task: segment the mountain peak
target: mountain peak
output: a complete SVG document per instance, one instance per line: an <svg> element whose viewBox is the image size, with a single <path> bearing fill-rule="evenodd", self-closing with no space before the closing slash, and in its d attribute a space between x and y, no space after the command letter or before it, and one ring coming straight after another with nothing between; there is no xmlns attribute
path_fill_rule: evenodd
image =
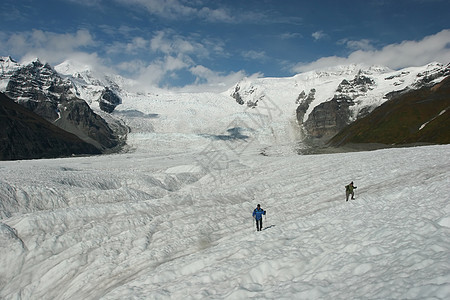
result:
<svg viewBox="0 0 450 300"><path fill-rule="evenodd" d="M11 69L15 69L19 67L20 65L19 63L9 56L5 57L0 57L0 66L2 73L4 73Z"/></svg>
<svg viewBox="0 0 450 300"><path fill-rule="evenodd" d="M16 62L11 56L6 56L8 57L0 57L0 62L5 63L13 63L17 64L17 60Z"/></svg>
<svg viewBox="0 0 450 300"><path fill-rule="evenodd" d="M55 70L59 73L63 75L72 75L82 73L89 73L93 71L93 67L87 64L79 63L69 59L56 66L55 65Z"/></svg>
<svg viewBox="0 0 450 300"><path fill-rule="evenodd" d="M0 57L0 91L5 91L7 85L9 80L13 73L21 67L21 65L9 56L5 57Z"/></svg>
<svg viewBox="0 0 450 300"><path fill-rule="evenodd" d="M33 64L43 64L39 58L37 57L28 57L28 58L21 60L20 64L23 66Z"/></svg>

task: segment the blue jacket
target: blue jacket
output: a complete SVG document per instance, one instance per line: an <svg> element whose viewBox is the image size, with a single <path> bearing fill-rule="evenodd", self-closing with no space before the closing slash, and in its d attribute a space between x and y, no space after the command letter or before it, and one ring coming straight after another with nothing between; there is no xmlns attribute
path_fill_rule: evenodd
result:
<svg viewBox="0 0 450 300"><path fill-rule="evenodd" d="M258 220L262 219L262 215L265 215L266 214L266 210L265 212L264 210L260 208L261 209L256 208L253 212L252 216L257 220Z"/></svg>

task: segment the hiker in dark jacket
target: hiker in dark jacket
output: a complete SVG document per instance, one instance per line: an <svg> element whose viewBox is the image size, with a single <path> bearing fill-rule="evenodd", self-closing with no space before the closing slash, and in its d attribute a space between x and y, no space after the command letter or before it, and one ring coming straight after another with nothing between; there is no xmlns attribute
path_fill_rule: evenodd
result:
<svg viewBox="0 0 450 300"><path fill-rule="evenodd" d="M354 189L358 188L355 186L354 185L353 180L349 185L345 186L346 190L346 201L348 201L349 195L353 196L351 198L352 200L356 199L354 197Z"/></svg>
<svg viewBox="0 0 450 300"><path fill-rule="evenodd" d="M261 231L262 229L262 216L266 214L266 211L262 209L261 210L260 204L258 204L254 211L252 215L256 222L257 231Z"/></svg>

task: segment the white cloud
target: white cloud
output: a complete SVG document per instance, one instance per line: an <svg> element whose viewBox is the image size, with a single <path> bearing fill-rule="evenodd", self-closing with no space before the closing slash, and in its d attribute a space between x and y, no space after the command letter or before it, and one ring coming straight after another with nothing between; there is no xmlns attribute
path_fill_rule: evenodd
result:
<svg viewBox="0 0 450 300"><path fill-rule="evenodd" d="M179 1L175 0L168 1L162 0L115 0L124 5L136 5L144 7L148 11L152 14L157 15L168 18L172 18L177 15L181 15L188 14L185 7Z"/></svg>
<svg viewBox="0 0 450 300"><path fill-rule="evenodd" d="M234 21L234 17L229 12L229 11L223 8L212 9L208 7L195 7L195 2L191 1L192 2L173 0L115 0L125 5L138 5L144 7L150 14L169 19L186 18L198 18L212 22L223 22L228 23Z"/></svg>
<svg viewBox="0 0 450 300"><path fill-rule="evenodd" d="M7 53L8 55L13 52L15 56L16 55L21 56L25 54L29 46L29 44L27 41L27 37L23 34L15 34L9 35L3 34L2 33L1 38L0 48L3 53Z"/></svg>
<svg viewBox="0 0 450 300"><path fill-rule="evenodd" d="M72 2L78 4L92 7L97 6L99 7L102 0L67 0L65 1Z"/></svg>
<svg viewBox="0 0 450 300"><path fill-rule="evenodd" d="M175 57L171 56L167 56L165 59L164 65L164 69L166 72L169 71L174 71L183 69L188 67L192 63L189 58L181 56Z"/></svg>
<svg viewBox="0 0 450 300"><path fill-rule="evenodd" d="M143 66L145 66L145 62L141 60L137 59L134 60L122 62L120 63L116 66L118 70L129 74L137 74L142 72Z"/></svg>
<svg viewBox="0 0 450 300"><path fill-rule="evenodd" d="M302 34L298 33L293 33L289 32L287 33L283 33L280 37L282 38L280 39L286 40L298 38L301 38L302 36Z"/></svg>
<svg viewBox="0 0 450 300"><path fill-rule="evenodd" d="M137 61L121 64L120 68L130 68L140 72L140 74L137 78L135 88L140 91L152 91L164 88L180 92L223 92L247 75L243 71L224 73L214 71L202 65L192 65L193 62L187 62L182 59L177 57L168 56L163 59L155 61L143 68L139 67L143 65L141 61ZM191 84L180 87L161 87L161 83L168 78L177 78L180 70L185 70L196 78ZM262 77L260 73L252 75L254 77Z"/></svg>
<svg viewBox="0 0 450 300"><path fill-rule="evenodd" d="M206 20L208 20L212 22L219 22L230 23L235 21L235 18L231 15L230 15L228 11L222 8L216 9L211 9L206 7L202 7L198 12L198 15L202 18Z"/></svg>
<svg viewBox="0 0 450 300"><path fill-rule="evenodd" d="M379 50L358 50L353 52L347 57L330 56L321 58L313 62L307 63L300 63L293 67L291 71L298 72L302 72L345 64L356 64L381 65L389 67L393 69L398 69L413 66L420 66L434 61L446 64L450 62L450 30L447 29L433 35L428 36L418 41L404 41L400 43L388 45Z"/></svg>
<svg viewBox="0 0 450 300"><path fill-rule="evenodd" d="M299 25L303 19L297 16L293 17L288 17L284 15L274 15L272 11L265 12L250 10L242 11L238 10L233 6L227 5L227 1L219 1L189 0L113 0L126 7L132 7L146 10L151 15L167 19L174 20L185 19L183 20L198 19L208 22L217 23L245 23L264 24L281 23ZM103 5L108 5L112 0L64 0L85 6L96 7L101 10ZM214 3L214 9L204 5L209 3Z"/></svg>
<svg viewBox="0 0 450 300"><path fill-rule="evenodd" d="M159 51L165 54L194 54L198 56L207 56L209 52L202 44L186 37L183 37L175 34L169 30L164 31L158 31L155 35L150 42L150 46L151 50L157 52Z"/></svg>
<svg viewBox="0 0 450 300"><path fill-rule="evenodd" d="M189 88L202 85L206 88L219 87L223 84L244 76L241 71L224 75L215 72L198 66L198 61L207 58L213 53L223 55L223 44L217 41L203 39L199 41L197 37L185 37L178 35L171 30L159 31L149 40L139 36L134 37L128 42L114 42L109 45L102 45L86 30L80 30L74 33L60 34L38 30L19 33L10 35L0 32L0 50L5 53L13 53L24 63L28 62L37 58L54 66L68 59L81 64L88 65L99 72L116 73L105 65L112 65L108 58L101 58L98 53L91 51L97 47L103 47L106 53L115 55L119 53L128 54L121 57L126 61L121 61L114 65L114 69L134 78L139 82L141 89L156 88L171 78L177 78L183 73L191 73L196 80Z"/></svg>
<svg viewBox="0 0 450 300"><path fill-rule="evenodd" d="M168 87L171 89L186 91L212 91L223 91L246 75L243 71L233 72L225 74L211 70L202 65L198 64L198 61L208 58L213 53L223 56L224 54L223 44L219 41L205 40L198 41L196 36L190 37L180 36L171 30L157 31L149 42L149 49L157 58L150 63L145 64L145 67L139 67L142 61L132 61L128 63L123 63L119 65L120 69L129 71L134 70L138 73L137 80L140 84L141 89L155 88L159 87L170 79L177 79L181 76L188 74L195 78L193 82L183 87ZM254 55L260 56L265 54L255 52Z"/></svg>
<svg viewBox="0 0 450 300"><path fill-rule="evenodd" d="M328 36L322 31L317 31L313 33L312 32L312 36L316 41L324 38Z"/></svg>
<svg viewBox="0 0 450 300"><path fill-rule="evenodd" d="M99 56L96 52L89 52L85 50L88 48L98 46L98 44L88 30L79 30L74 33L62 34L38 30L16 33L10 35L0 34L0 51L9 55L14 55L14 58L25 64L38 58L43 62L48 63L55 66L69 59L80 64L87 65L100 72L114 73L111 69L107 67L104 59Z"/></svg>
<svg viewBox="0 0 450 300"><path fill-rule="evenodd" d="M148 47L148 41L141 37L134 37L131 42L126 45L126 51L129 53L135 53L140 50L144 49Z"/></svg>
<svg viewBox="0 0 450 300"><path fill-rule="evenodd" d="M155 60L148 64L144 67L137 70L139 73L137 77L137 80L140 84L143 90L153 87L158 87L163 80L168 77L173 77L176 72L190 67L191 63L190 58L181 56L176 57L168 55L163 58ZM127 67L132 67L136 68L136 62L126 64L122 64L120 68Z"/></svg>
<svg viewBox="0 0 450 300"><path fill-rule="evenodd" d="M263 60L267 59L267 56L265 52L263 51L257 51L252 50L248 51L242 52L242 56L247 59L258 60Z"/></svg>
<svg viewBox="0 0 450 300"><path fill-rule="evenodd" d="M231 72L227 74L219 72L213 71L206 67L201 65L196 65L188 70L197 78L193 84L184 86L184 87L176 89L177 90L185 92L223 92L240 80L246 76L245 72L241 70L237 72ZM260 74L254 74L253 77L260 77Z"/></svg>
<svg viewBox="0 0 450 300"><path fill-rule="evenodd" d="M148 67L141 71L141 73L137 79L139 83L139 84L143 89L144 90L147 88L151 88L159 85L160 80L161 81L165 74L163 63L162 61L156 61L146 66Z"/></svg>
<svg viewBox="0 0 450 300"><path fill-rule="evenodd" d="M12 34L2 42L5 53L13 53L26 59L33 57L38 57L41 59L50 63L57 63L66 58L73 53L78 53L82 49L86 47L95 45L93 38L89 31L85 30L79 30L73 34L61 34L39 30L34 30L32 31Z"/></svg>
<svg viewBox="0 0 450 300"><path fill-rule="evenodd" d="M142 32L142 30L138 27L132 27L125 25L120 25L119 27L111 25L101 24L103 25L98 25L97 28L102 32L114 38L117 38L119 33L122 37L128 38L134 34L136 33L137 34Z"/></svg>
<svg viewBox="0 0 450 300"><path fill-rule="evenodd" d="M167 39L165 37L165 33L164 31L160 31L156 33L156 35L151 39L150 44L150 46L151 50L156 51L160 51L164 53L168 53L172 52L172 47L171 42Z"/></svg>
<svg viewBox="0 0 450 300"><path fill-rule="evenodd" d="M110 55L113 54L118 54L137 55L140 53L144 52L148 52L150 42L147 40L141 37L133 37L132 40L127 43L119 42L114 42L106 47L105 48L105 52Z"/></svg>
<svg viewBox="0 0 450 300"><path fill-rule="evenodd" d="M372 41L368 39L356 40L342 39L344 40L339 41L338 44L342 44L346 46L348 49L353 50L359 50L370 51L375 50L375 48L372 44Z"/></svg>

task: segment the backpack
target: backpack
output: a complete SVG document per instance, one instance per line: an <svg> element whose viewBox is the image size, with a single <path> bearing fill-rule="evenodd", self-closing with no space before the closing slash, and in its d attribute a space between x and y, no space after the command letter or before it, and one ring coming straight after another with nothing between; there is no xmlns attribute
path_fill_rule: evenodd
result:
<svg viewBox="0 0 450 300"><path fill-rule="evenodd" d="M346 191L349 191L349 185L346 185L345 187Z"/></svg>

